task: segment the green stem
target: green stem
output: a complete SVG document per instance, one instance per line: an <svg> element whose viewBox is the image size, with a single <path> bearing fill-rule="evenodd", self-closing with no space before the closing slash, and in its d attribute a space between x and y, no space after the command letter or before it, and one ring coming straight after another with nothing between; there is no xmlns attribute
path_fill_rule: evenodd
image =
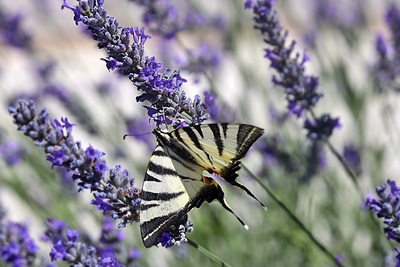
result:
<svg viewBox="0 0 400 267"><path fill-rule="evenodd" d="M267 186L262 180L250 171L247 167L242 164L242 168L254 179L263 187L270 196L286 213L306 234L318 248L334 262L337 266L342 267L344 266L338 261L338 260L322 243L318 241L314 235L311 232L297 217L278 197L278 196L273 193L272 189Z"/></svg>
<svg viewBox="0 0 400 267"><path fill-rule="evenodd" d="M190 245L202 253L209 258L215 262L220 266L227 267L232 267L232 266L220 259L212 253L203 247L199 245L195 242L189 239L188 240L188 244Z"/></svg>
<svg viewBox="0 0 400 267"><path fill-rule="evenodd" d="M330 150L339 161L341 163L356 189L358 190L361 196L363 195L362 190L359 184L356 176L352 171L344 159L340 154L333 146L329 141L329 139L326 139L325 142L328 146ZM316 117L313 111L311 110L309 110L309 112L314 120L315 121L316 121Z"/></svg>
<svg viewBox="0 0 400 267"><path fill-rule="evenodd" d="M325 141L329 148L336 158L337 158L344 168L346 172L351 179L351 180L356 188L359 192L362 197L362 193L363 194L361 189L359 185L356 177L347 164L344 159L328 140Z"/></svg>

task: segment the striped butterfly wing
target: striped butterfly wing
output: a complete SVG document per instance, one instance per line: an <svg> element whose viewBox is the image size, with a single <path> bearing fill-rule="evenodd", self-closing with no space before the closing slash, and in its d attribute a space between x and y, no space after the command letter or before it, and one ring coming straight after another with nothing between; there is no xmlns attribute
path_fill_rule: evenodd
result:
<svg viewBox="0 0 400 267"><path fill-rule="evenodd" d="M183 161L194 163L210 173L215 173L232 185L241 189L259 202L265 208L264 204L259 201L249 189L237 181L238 176L237 172L240 168L240 160L247 152L253 143L263 134L264 130L255 126L243 124L235 124L218 123L214 124L205 124L182 128L174 131L170 134L173 139L178 141L182 148L177 151L170 147L173 152L181 153L179 150L186 150L188 154L185 158L182 158ZM189 193L190 197L194 195Z"/></svg>
<svg viewBox="0 0 400 267"><path fill-rule="evenodd" d="M222 191L216 182L207 184L203 182L202 167L193 163L187 162L176 156L169 148L159 145L155 149L150 159L144 180L141 196L141 202L140 225L142 239L145 246L150 247L157 244L159 239L163 232L167 232L171 226L178 226L180 220L194 207L201 204L204 200L211 201L223 195ZM188 191L193 196L189 196Z"/></svg>
<svg viewBox="0 0 400 267"><path fill-rule="evenodd" d="M145 177L141 194L141 202L140 225L142 239L144 244L147 248L157 244L158 240L162 233L167 231L171 225L176 225L179 221L188 211L188 207L190 199L183 184L182 183L171 159L162 146L158 145L155 149L150 159Z"/></svg>
<svg viewBox="0 0 400 267"><path fill-rule="evenodd" d="M183 128L167 133L156 130L154 132L159 144L154 151L150 159L143 185L140 220L142 240L147 248L157 244L162 233L168 231L172 225L176 225L187 212L194 207L200 207L204 201L210 202L217 199L224 208L233 214L246 227L243 221L234 213L225 200L223 191L216 181L202 172L206 171L217 174L231 184L242 189L254 198L258 200L246 187L236 181L237 172L240 168L240 159L244 156L251 146L263 133L262 129L254 126L242 124L206 124Z"/></svg>

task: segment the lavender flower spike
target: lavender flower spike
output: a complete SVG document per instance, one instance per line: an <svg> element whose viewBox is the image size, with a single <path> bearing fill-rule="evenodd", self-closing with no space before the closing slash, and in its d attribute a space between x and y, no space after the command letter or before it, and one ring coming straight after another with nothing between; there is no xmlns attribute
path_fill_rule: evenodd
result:
<svg viewBox="0 0 400 267"><path fill-rule="evenodd" d="M82 149L80 142L75 142L72 133L73 124L69 123L67 118L51 121L48 114L45 109L42 109L39 114L36 114L34 102L30 101L18 100L18 107L10 107L9 112L13 116L14 122L22 132L33 140L36 145L44 148L47 160L51 162L53 166L60 166L73 173L72 178L78 181L79 190L90 189L95 199L91 202L104 212L111 211L113 219L121 219L120 227L124 227L128 223L140 221L138 217L140 201L139 194L140 190L134 187L134 180L128 176L128 172L122 169L119 165L114 168L108 168L104 157L104 153L89 146L86 150Z"/></svg>
<svg viewBox="0 0 400 267"><path fill-rule="evenodd" d="M390 41L386 41L381 34L377 35L375 44L378 57L377 61L373 67L373 71L374 77L380 91L391 90L400 91L399 77L400 71L400 29L400 5L392 3L387 8L385 15L385 21L391 36Z"/></svg>
<svg viewBox="0 0 400 267"><path fill-rule="evenodd" d="M158 124L172 124L177 127L187 124L198 124L208 118L204 104L198 104L196 99L192 102L180 88L186 80L180 76L180 72L167 69L162 70L162 64L158 62L154 57L144 56L144 45L149 37L144 31L144 28L121 28L118 21L114 18L107 15L107 11L103 6L103 0L79 0L77 6L73 6L65 0L61 8L68 8L74 12L74 19L76 24L81 23L85 24L93 37L98 43L100 49L106 49L108 55L104 60L109 70L118 70L123 76L127 76L142 94L135 99L139 102L146 101L150 103L150 109L155 110L148 115Z"/></svg>
<svg viewBox="0 0 400 267"><path fill-rule="evenodd" d="M385 234L386 234L388 239L394 240L400 244L400 187L397 186L395 181L388 180L386 184L376 187L376 192L379 198L374 198L368 191L367 196L366 205L371 211L375 212L378 218L383 218L383 222L387 225L384 229Z"/></svg>
<svg viewBox="0 0 400 267"><path fill-rule="evenodd" d="M277 86L284 88L286 92L286 98L288 102L288 112L299 117L303 114L304 110L311 110L322 96L322 93L317 91L318 83L318 77L305 75L305 69L304 65L309 59L305 52L302 57L298 52L293 58L292 53L295 47L295 41L291 42L290 46L285 46L288 32L283 30L276 16L276 12L272 7L274 0L257 0L259 1L245 0L245 8L252 8L254 16L255 25L254 28L259 30L264 38L264 42L272 47L265 49L266 55L265 57L269 59L271 63L271 67L277 71L278 76L273 76L273 83Z"/></svg>
<svg viewBox="0 0 400 267"><path fill-rule="evenodd" d="M52 261L63 261L73 266L95 266L104 267L108 266L115 267L123 267L124 265L120 264L117 259L118 251L111 249L106 249L102 243L107 240L101 240L98 245L91 244L87 244L78 241L79 233L77 230L73 230L66 226L64 222L60 220L49 219L45 222L47 229L41 240L51 243L52 247L50 253L50 257Z"/></svg>

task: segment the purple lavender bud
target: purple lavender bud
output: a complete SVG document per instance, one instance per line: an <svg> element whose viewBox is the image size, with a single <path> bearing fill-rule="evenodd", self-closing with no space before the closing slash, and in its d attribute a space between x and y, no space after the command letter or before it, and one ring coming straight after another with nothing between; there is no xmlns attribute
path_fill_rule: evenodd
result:
<svg viewBox="0 0 400 267"><path fill-rule="evenodd" d="M395 181L387 180L387 184L382 184L382 186L376 187L376 192L379 198L374 198L368 191L367 195L367 199L365 204L371 211L375 212L378 218L383 218L386 225L384 229L384 233L386 234L388 239L394 240L400 244L400 233L398 230L400 227L400 187L397 186Z"/></svg>
<svg viewBox="0 0 400 267"><path fill-rule="evenodd" d="M315 140L324 140L330 137L330 136L335 128L340 128L341 126L339 122L339 118L331 118L329 114L324 114L314 120L307 119L304 123L304 127L307 131L308 129L307 138Z"/></svg>
<svg viewBox="0 0 400 267"><path fill-rule="evenodd" d="M20 14L13 14L4 10L4 8L0 7L0 33L2 41L9 45L17 48L30 50L32 38L30 34L24 30L22 26L23 20L23 16Z"/></svg>

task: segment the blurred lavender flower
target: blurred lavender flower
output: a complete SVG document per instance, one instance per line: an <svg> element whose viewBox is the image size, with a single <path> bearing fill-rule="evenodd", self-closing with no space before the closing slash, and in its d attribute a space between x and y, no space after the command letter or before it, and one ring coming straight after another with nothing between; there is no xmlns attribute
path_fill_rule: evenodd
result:
<svg viewBox="0 0 400 267"><path fill-rule="evenodd" d="M388 6L385 16L385 21L389 29L391 36L391 43L387 42L380 33L377 35L375 45L378 56L378 60L373 67L372 73L374 74L375 81L380 92L390 89L391 90L400 91L400 29L400 6L393 3Z"/></svg>
<svg viewBox="0 0 400 267"><path fill-rule="evenodd" d="M204 91L204 104L207 109L208 112L211 119L217 122L230 122L234 120L235 114L234 110L227 105L223 103L217 103L217 102L213 94L208 91Z"/></svg>
<svg viewBox="0 0 400 267"><path fill-rule="evenodd" d="M380 186L376 186L376 192L379 198L374 198L368 191L367 194L366 206L372 211L376 213L378 218L383 218L383 222L387 225L384 229L385 234L386 234L388 239L394 240L400 244L400 187L397 186L395 181L389 180L385 183Z"/></svg>
<svg viewBox="0 0 400 267"><path fill-rule="evenodd" d="M0 156L8 166L14 166L20 162L22 157L26 154L26 150L18 143L14 140L6 139L5 135L4 130L0 128Z"/></svg>
<svg viewBox="0 0 400 267"><path fill-rule="evenodd" d="M22 14L13 14L7 11L2 7L0 7L0 38L7 44L17 48L30 50L31 46L31 36L29 32L24 31L22 26L23 18Z"/></svg>
<svg viewBox="0 0 400 267"><path fill-rule="evenodd" d="M119 165L111 169L107 167L103 152L97 150L90 146L85 150L82 149L80 142L75 142L72 135L72 130L73 124L69 123L66 117L65 119L51 121L48 114L44 108L40 113L36 114L34 102L29 101L20 100L17 107L10 107L9 110L14 119L14 124L18 125L18 130L24 132L24 134L32 139L37 146L44 148L47 155L47 160L51 162L53 166L58 166L63 167L73 173L72 179L78 180L79 191L85 189L90 189L93 193L95 199L91 202L104 212L111 211L113 219L121 219L119 226L123 227L128 223L139 220L138 217L140 200L139 195L140 190L134 187L134 180L128 176L128 172L122 169ZM105 175L108 169L109 175Z"/></svg>
<svg viewBox="0 0 400 267"><path fill-rule="evenodd" d="M125 250L124 243L120 242L125 239L124 233L120 229L116 229L113 221L107 218L103 218L103 223L101 235L99 239L98 252L102 257L111 257L120 253ZM141 255L139 251L131 247L124 257L123 261L127 266L131 266Z"/></svg>
<svg viewBox="0 0 400 267"><path fill-rule="evenodd" d="M359 176L362 172L361 160L361 156L360 149L351 144L347 144L349 145L345 145L343 152L343 157L344 159L355 175Z"/></svg>
<svg viewBox="0 0 400 267"><path fill-rule="evenodd" d="M284 147L281 138L276 134L269 134L256 143L257 148L262 154L264 159L263 162L263 167L261 171L260 176L264 176L268 177L270 170L280 167L287 172L291 173L299 169L299 164L293 154L284 150Z"/></svg>
<svg viewBox="0 0 400 267"><path fill-rule="evenodd" d="M171 0L154 0L150 1L140 0L128 0L145 8L142 18L145 25L149 28L150 32L168 39L173 38L180 32L191 30L194 28L203 27L211 27L222 28L225 24L221 16L209 17L205 17L204 14L200 13L192 3L188 1L183 2L179 1L175 3L178 8L176 8Z"/></svg>
<svg viewBox="0 0 400 267"><path fill-rule="evenodd" d="M342 126L339 122L339 118L333 118L328 114L324 114L314 120L306 119L304 123L304 127L307 131L308 129L307 138L315 140L324 140L330 137L332 133L335 128L339 128Z"/></svg>
<svg viewBox="0 0 400 267"><path fill-rule="evenodd" d="M360 31L361 28L366 26L366 15L364 9L365 3L361 0L350 1L342 0L329 0L325 1L317 0L310 0L308 4L312 9L313 24L311 22L311 28L305 35L307 45L314 46L314 40L323 27L335 27L340 33L346 37L346 39L350 45L354 44L356 33Z"/></svg>
<svg viewBox="0 0 400 267"><path fill-rule="evenodd" d="M18 223L10 222L5 221L5 213L0 207L0 256L3 260L5 262L11 266L15 267L22 266L33 266L36 259L36 255L38 251L38 247L33 240L29 235L26 225Z"/></svg>
<svg viewBox="0 0 400 267"><path fill-rule="evenodd" d="M306 166L305 173L299 178L300 182L304 183L308 183L312 178L316 176L321 169L326 166L326 156L324 150L324 144L320 141L322 140L315 139L310 143L308 148L307 151L306 158L304 164Z"/></svg>
<svg viewBox="0 0 400 267"><path fill-rule="evenodd" d="M181 77L179 71L172 71L168 69L161 70L162 66L154 57L144 56L144 45L149 36L145 34L144 29L132 28L120 28L117 20L107 15L107 11L103 7L103 1L99 0L88 1L84 0L78 1L78 6L71 5L65 0L61 7L71 9L74 13L74 19L77 25L80 22L86 25L93 37L98 43L100 49L105 48L109 56L103 59L106 63L107 68L110 70L118 69L120 74L128 77L142 94L135 99L139 102L149 101L151 105L148 109L149 116L158 124L172 124L176 127L180 127L187 124L198 124L205 120L208 116L204 104L201 103L197 95L192 102L180 88L186 80ZM131 36L134 40L130 45Z"/></svg>
<svg viewBox="0 0 400 267"><path fill-rule="evenodd" d="M196 51L189 50L185 58L179 57L176 61L181 70L185 70L193 74L197 74L195 77L196 80L199 80L199 75L203 74L212 69L217 67L220 62L220 57L215 51L204 44L200 44L198 50Z"/></svg>
<svg viewBox="0 0 400 267"><path fill-rule="evenodd" d="M270 106L269 104L268 112L269 118L270 118L272 122L279 124L277 125L281 125L285 122L286 122L289 116L287 115L290 115L286 112L280 112L271 104Z"/></svg>

